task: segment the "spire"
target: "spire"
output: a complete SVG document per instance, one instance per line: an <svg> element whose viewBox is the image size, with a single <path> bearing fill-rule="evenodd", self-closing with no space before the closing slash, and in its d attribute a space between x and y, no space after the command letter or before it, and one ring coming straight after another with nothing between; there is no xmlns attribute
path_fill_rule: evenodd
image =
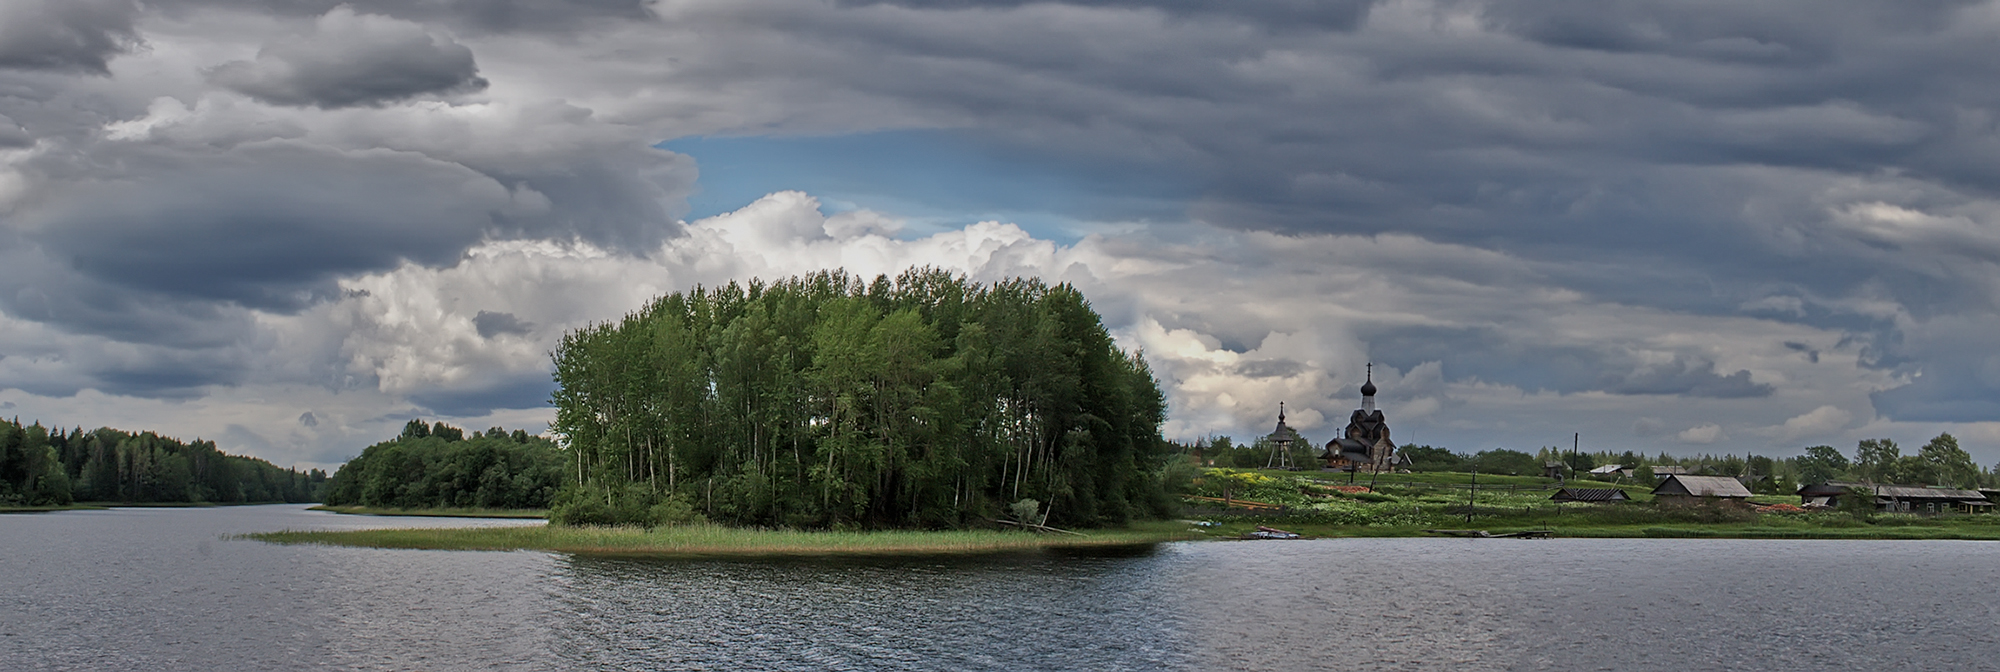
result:
<svg viewBox="0 0 2000 672"><path fill-rule="evenodd" d="M1372 362L1367 365L1367 378L1360 390L1363 397L1363 402L1362 406L1364 410L1372 411L1376 409L1373 398L1377 390L1376 386L1372 383Z"/></svg>
<svg viewBox="0 0 2000 672"><path fill-rule="evenodd" d="M1284 422L1285 418L1284 402L1280 401L1280 411L1278 415L1278 419L1281 424Z"/></svg>

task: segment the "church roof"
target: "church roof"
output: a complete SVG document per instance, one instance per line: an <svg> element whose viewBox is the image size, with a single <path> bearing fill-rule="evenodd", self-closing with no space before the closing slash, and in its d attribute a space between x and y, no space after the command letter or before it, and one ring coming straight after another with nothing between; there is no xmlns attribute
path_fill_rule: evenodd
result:
<svg viewBox="0 0 2000 672"><path fill-rule="evenodd" d="M1296 442L1302 439L1300 435L1286 424L1283 406L1281 401L1277 425L1273 433L1264 438L1273 442Z"/></svg>

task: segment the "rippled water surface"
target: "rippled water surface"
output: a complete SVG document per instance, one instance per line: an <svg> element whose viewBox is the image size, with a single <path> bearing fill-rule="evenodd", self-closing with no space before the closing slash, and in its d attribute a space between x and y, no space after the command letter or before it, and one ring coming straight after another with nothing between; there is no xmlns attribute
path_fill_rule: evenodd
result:
<svg viewBox="0 0 2000 672"><path fill-rule="evenodd" d="M305 511L299 505L200 509L145 509L0 516L0 669L153 670L260 669L827 669L844 670L1463 669L1481 670L1922 669L2000 669L2000 545L1969 542L1384 539L1169 544L1147 553L851 560L665 561L499 553L288 547L224 538L233 533L282 529L522 523L510 521L352 517Z"/></svg>

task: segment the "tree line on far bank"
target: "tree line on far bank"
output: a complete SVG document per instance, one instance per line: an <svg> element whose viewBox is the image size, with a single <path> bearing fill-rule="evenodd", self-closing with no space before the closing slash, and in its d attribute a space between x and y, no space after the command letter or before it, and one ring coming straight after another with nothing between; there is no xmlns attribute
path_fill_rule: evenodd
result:
<svg viewBox="0 0 2000 672"><path fill-rule="evenodd" d="M792 527L960 527L1034 508L1053 525L1102 525L1164 513L1170 505L1157 474L1171 452L1158 433L1166 405L1145 361L1116 347L1094 310L1076 288L1023 278L982 285L945 272L926 269L868 281L839 271L671 293L621 320L568 333L554 353L557 419L552 425L575 460L552 520L583 523L662 522L699 515L732 523Z"/></svg>
<svg viewBox="0 0 2000 672"><path fill-rule="evenodd" d="M79 428L72 431L50 430L37 423L25 426L17 419L0 423L0 506L58 506L80 501L123 503L229 503L317 501L328 476L323 472L280 468L265 460L222 453L212 441L185 442L148 432L134 434L106 427L87 432Z"/></svg>
<svg viewBox="0 0 2000 672"><path fill-rule="evenodd" d="M442 422L429 425L419 418L407 422L399 437L372 445L337 470L327 485L324 501L327 505L418 509L441 508L548 509L567 472L567 457L551 440L516 429L510 433L498 427L471 434Z"/></svg>
<svg viewBox="0 0 2000 672"><path fill-rule="evenodd" d="M1654 466L1680 466L1696 474L1747 477L1755 491L1792 493L1801 484L1845 481L1966 488L2000 487L2000 464L1991 470L1979 467L1951 434L1942 432L1912 454L1905 454L1895 440L1884 438L1859 440L1852 457L1829 445L1808 446L1802 455L1777 458L1752 454L1674 456L1663 453L1649 456L1631 451L1575 451L1545 446L1534 454L1500 447L1468 454L1428 445L1406 444L1398 449L1410 460L1409 469L1420 472L1470 472L1501 475L1541 475L1547 462L1561 462L1567 475L1582 474L1602 465L1615 465L1634 470L1630 480L1647 485L1657 484ZM1179 447L1184 454L1199 455L1214 467L1263 468L1269 459L1270 449L1262 440L1248 445L1235 444L1227 437L1212 437ZM1294 462L1309 467L1319 464L1314 452L1294 449Z"/></svg>

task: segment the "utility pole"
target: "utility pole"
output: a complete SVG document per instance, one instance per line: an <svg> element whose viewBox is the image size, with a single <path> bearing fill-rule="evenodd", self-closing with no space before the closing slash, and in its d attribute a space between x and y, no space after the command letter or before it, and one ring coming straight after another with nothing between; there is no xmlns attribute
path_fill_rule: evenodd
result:
<svg viewBox="0 0 2000 672"><path fill-rule="evenodd" d="M1477 471L1475 466L1472 472L1472 486L1469 491L1466 518L1466 523L1470 524L1473 516L1477 487Z"/></svg>

